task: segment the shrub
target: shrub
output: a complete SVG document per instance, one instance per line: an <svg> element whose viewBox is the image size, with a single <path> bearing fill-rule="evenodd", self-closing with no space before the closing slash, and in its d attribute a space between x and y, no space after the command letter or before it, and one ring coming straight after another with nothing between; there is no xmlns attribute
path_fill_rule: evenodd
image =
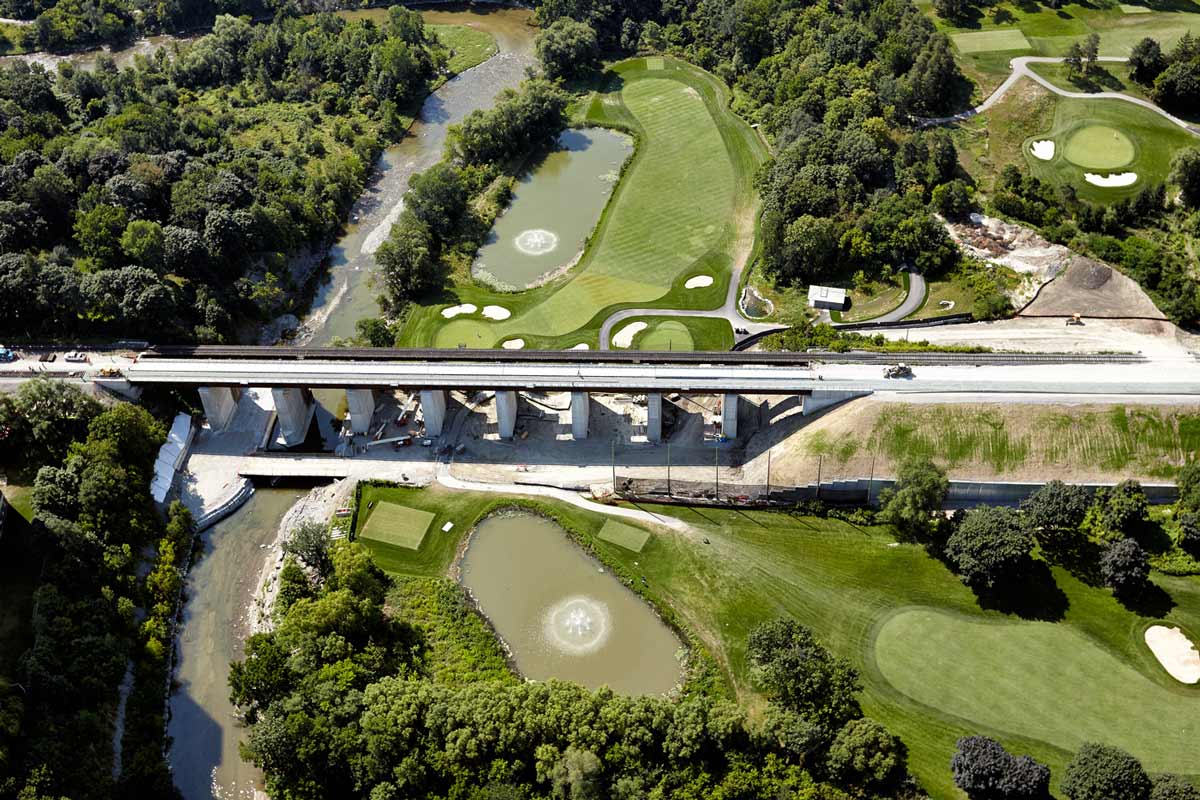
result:
<svg viewBox="0 0 1200 800"><path fill-rule="evenodd" d="M1136 758L1119 748L1093 743L1086 743L1067 766L1061 785L1061 793L1071 800L1148 800L1151 789L1150 779Z"/></svg>

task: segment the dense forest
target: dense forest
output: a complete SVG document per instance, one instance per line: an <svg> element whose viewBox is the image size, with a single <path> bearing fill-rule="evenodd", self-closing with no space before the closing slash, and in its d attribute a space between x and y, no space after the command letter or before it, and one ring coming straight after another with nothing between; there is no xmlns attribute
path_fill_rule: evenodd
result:
<svg viewBox="0 0 1200 800"><path fill-rule="evenodd" d="M416 13L394 6L386 23L352 22L328 14L256 25L231 17L219 17L211 33L170 53L162 50L124 70L104 61L94 72L63 67L56 75L18 61L0 70L0 280L0 331L5 337L135 335L217 342L232 338L241 322L260 322L294 307L299 291L290 272L294 257L333 234L362 190L381 148L402 133L404 114L444 70L446 53Z"/></svg>
<svg viewBox="0 0 1200 800"><path fill-rule="evenodd" d="M72 385L38 379L23 384L18 393L0 396L0 464L10 476L34 476L33 521L5 534L26 537L41 566L33 599L32 644L20 658L15 684L0 684L0 706L7 720L0 732L0 797L41 798L174 797L174 789L162 755L165 742L163 690L173 639L173 624L182 581L181 566L192 545L191 515L176 502L164 518L151 504L149 487L154 461L165 436L164 426L142 408L124 402L106 409ZM118 687L126 673L133 679L125 706L121 779L115 782L113 718L119 699Z"/></svg>

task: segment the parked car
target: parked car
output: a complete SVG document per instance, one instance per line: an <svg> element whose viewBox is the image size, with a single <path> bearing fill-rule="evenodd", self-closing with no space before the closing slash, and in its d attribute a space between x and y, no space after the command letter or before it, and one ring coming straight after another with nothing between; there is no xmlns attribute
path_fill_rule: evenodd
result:
<svg viewBox="0 0 1200 800"><path fill-rule="evenodd" d="M18 358L15 352L1 345L0 346L0 361L5 363L14 361Z"/></svg>
<svg viewBox="0 0 1200 800"><path fill-rule="evenodd" d="M49 353L44 353L38 356L38 362L53 362L57 359L57 354L52 352L47 352Z"/></svg>
<svg viewBox="0 0 1200 800"><path fill-rule="evenodd" d="M64 355L64 361L75 363L87 363L89 360L87 354L81 351L70 351Z"/></svg>

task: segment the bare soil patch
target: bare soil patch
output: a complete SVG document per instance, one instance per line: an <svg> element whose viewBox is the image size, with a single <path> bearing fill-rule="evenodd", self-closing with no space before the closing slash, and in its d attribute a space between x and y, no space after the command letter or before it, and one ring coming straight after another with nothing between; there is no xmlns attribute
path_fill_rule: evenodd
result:
<svg viewBox="0 0 1200 800"><path fill-rule="evenodd" d="M1033 316L1067 316L1078 313L1086 317L1167 319L1136 282L1105 264L1082 256L1074 256L1061 277L1044 287L1038 296L1021 314Z"/></svg>

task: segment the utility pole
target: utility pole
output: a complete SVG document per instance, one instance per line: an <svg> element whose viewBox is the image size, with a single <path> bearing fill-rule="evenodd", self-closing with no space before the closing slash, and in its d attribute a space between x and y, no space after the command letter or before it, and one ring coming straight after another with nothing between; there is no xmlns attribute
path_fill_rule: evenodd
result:
<svg viewBox="0 0 1200 800"><path fill-rule="evenodd" d="M823 456L819 455L818 458L818 465L816 485L816 499L820 500L821 476Z"/></svg>
<svg viewBox="0 0 1200 800"><path fill-rule="evenodd" d="M869 483L868 481L867 500L867 505L872 505L873 483L873 478L875 462L875 455L873 452L871 461Z"/></svg>
<svg viewBox="0 0 1200 800"><path fill-rule="evenodd" d="M616 438L614 437L611 442L612 466L612 483L614 496L617 492L617 485L615 469L615 450Z"/></svg>
<svg viewBox="0 0 1200 800"><path fill-rule="evenodd" d="M768 447L767 454L767 469L766 492L768 503L771 498L771 462L772 452L770 447Z"/></svg>
<svg viewBox="0 0 1200 800"><path fill-rule="evenodd" d="M673 496L672 492L671 473L671 460L670 443L668 440L667 445L667 481L668 495L669 497Z"/></svg>
<svg viewBox="0 0 1200 800"><path fill-rule="evenodd" d="M719 493L719 439L714 448L714 475L715 497L719 503Z"/></svg>

